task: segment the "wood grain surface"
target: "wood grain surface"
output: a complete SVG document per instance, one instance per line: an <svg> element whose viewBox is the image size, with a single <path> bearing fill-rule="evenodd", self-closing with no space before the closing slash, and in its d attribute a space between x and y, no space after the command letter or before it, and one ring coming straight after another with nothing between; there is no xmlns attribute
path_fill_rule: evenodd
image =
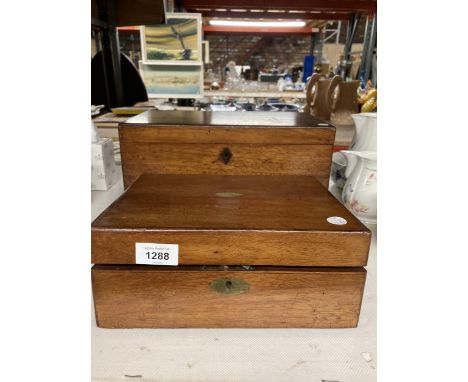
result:
<svg viewBox="0 0 468 382"><path fill-rule="evenodd" d="M285 175L295 174L316 176L324 185L328 185L332 151L335 135L335 127L326 122L303 113L230 112L170 111L151 110L134 117L119 125L119 135L124 181L126 188L143 172L167 174L215 174L238 175L244 174ZM220 160L220 153L227 148L232 152L232 159L227 163Z"/></svg>
<svg viewBox="0 0 468 382"><path fill-rule="evenodd" d="M210 270L193 266L179 267L121 266L93 266L92 273L93 291L97 326L105 328L280 328L302 327L307 328L340 328L357 326L366 275L364 268L303 268L259 267L252 270ZM224 293L212 286L225 283L241 283L247 287L239 294Z"/></svg>
<svg viewBox="0 0 468 382"><path fill-rule="evenodd" d="M269 231L264 232L199 230L195 232L179 230L169 232L150 230L141 231L104 229L95 229L92 233L92 264L135 264L135 243L156 243L179 244L179 264L208 264L212 265L223 264L258 265L309 266L365 266L367 263L370 235L340 232L310 232L288 231L279 232Z"/></svg>
<svg viewBox="0 0 468 382"><path fill-rule="evenodd" d="M288 128L274 127L267 128L263 127L233 126L229 127L219 126L194 126L186 125L172 126L150 125L146 126L134 125L126 123L120 123L120 141L124 142L143 143L173 143L224 144L228 142L231 144L257 144L261 145L270 144L276 144L283 145L290 144L297 145L301 144L308 145L316 145L320 144L329 145L334 145L335 128L331 126L327 128L287 127Z"/></svg>
<svg viewBox="0 0 468 382"><path fill-rule="evenodd" d="M334 141L334 128L299 128L291 127L285 128L245 127L237 126L233 127L213 126L156 126L152 125L148 126L141 126L125 124L120 123L120 140L123 142L142 142L146 143L150 142L161 143L216 143L225 144L240 143L265 145L272 144L295 145L333 145Z"/></svg>
<svg viewBox="0 0 468 382"><path fill-rule="evenodd" d="M124 185L129 185L143 173L170 174L257 175L313 175L318 178L323 185L328 186L332 146L328 145L252 145L230 144L187 144L129 143L122 140L120 144L122 158ZM222 161L222 153L227 148L232 156L227 164Z"/></svg>
<svg viewBox="0 0 468 382"><path fill-rule="evenodd" d="M135 242L150 242L170 244L179 244L179 264L234 264L257 265L320 266L361 266L366 264L370 240L370 232L312 176L231 176L209 175L164 175L144 174L116 201L92 223L92 261L96 264L135 264ZM332 216L340 216L348 222L344 225L330 224L326 219Z"/></svg>

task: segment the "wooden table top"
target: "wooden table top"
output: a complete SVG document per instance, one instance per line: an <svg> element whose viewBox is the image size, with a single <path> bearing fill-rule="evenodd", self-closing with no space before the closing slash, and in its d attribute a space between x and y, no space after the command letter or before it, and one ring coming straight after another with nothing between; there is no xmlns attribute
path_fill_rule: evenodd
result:
<svg viewBox="0 0 468 382"><path fill-rule="evenodd" d="M171 175L143 174L126 192L93 222L93 228L157 230L183 229L192 230L236 230L317 231L368 232L366 228L313 177L309 176L241 176L195 175ZM348 224L340 225L331 224L326 219L332 216L345 218Z"/></svg>
<svg viewBox="0 0 468 382"><path fill-rule="evenodd" d="M330 123L312 116L305 113L293 112L230 112L218 111L214 112L202 111L171 111L149 110L127 120L125 124L136 125L152 125L177 126L181 125L204 126L208 126L263 127L292 127L335 128Z"/></svg>

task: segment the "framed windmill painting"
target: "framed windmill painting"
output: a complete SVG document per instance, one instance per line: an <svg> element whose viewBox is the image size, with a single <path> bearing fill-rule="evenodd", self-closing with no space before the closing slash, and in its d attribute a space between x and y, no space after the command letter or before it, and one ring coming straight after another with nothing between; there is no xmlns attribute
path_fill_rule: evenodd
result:
<svg viewBox="0 0 468 382"><path fill-rule="evenodd" d="M201 14L179 13L166 13L166 24L142 26L140 29L142 54L142 60L144 64L162 64L169 65L174 64L181 65L202 64L202 49Z"/></svg>

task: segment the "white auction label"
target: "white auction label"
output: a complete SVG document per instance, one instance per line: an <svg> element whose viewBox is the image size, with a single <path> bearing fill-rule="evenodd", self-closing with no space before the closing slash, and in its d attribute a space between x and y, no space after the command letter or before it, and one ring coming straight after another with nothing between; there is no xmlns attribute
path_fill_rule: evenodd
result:
<svg viewBox="0 0 468 382"><path fill-rule="evenodd" d="M325 220L331 224L338 225L343 225L347 224L347 220L341 217L335 216L331 216L333 217L329 217Z"/></svg>
<svg viewBox="0 0 468 382"><path fill-rule="evenodd" d="M145 243L135 243L136 255L136 264L159 265L178 266L178 244Z"/></svg>

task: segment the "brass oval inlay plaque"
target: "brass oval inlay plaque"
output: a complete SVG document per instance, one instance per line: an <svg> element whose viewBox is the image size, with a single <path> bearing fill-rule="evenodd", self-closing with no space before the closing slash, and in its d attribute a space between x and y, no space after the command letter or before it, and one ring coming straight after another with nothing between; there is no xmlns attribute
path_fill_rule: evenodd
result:
<svg viewBox="0 0 468 382"><path fill-rule="evenodd" d="M246 281L242 279L228 278L223 278L214 280L210 284L210 288L217 292L221 294L234 295L243 293L249 291L249 285Z"/></svg>
<svg viewBox="0 0 468 382"><path fill-rule="evenodd" d="M219 197L225 197L227 198L241 196L244 194L233 192L220 192L215 195Z"/></svg>

